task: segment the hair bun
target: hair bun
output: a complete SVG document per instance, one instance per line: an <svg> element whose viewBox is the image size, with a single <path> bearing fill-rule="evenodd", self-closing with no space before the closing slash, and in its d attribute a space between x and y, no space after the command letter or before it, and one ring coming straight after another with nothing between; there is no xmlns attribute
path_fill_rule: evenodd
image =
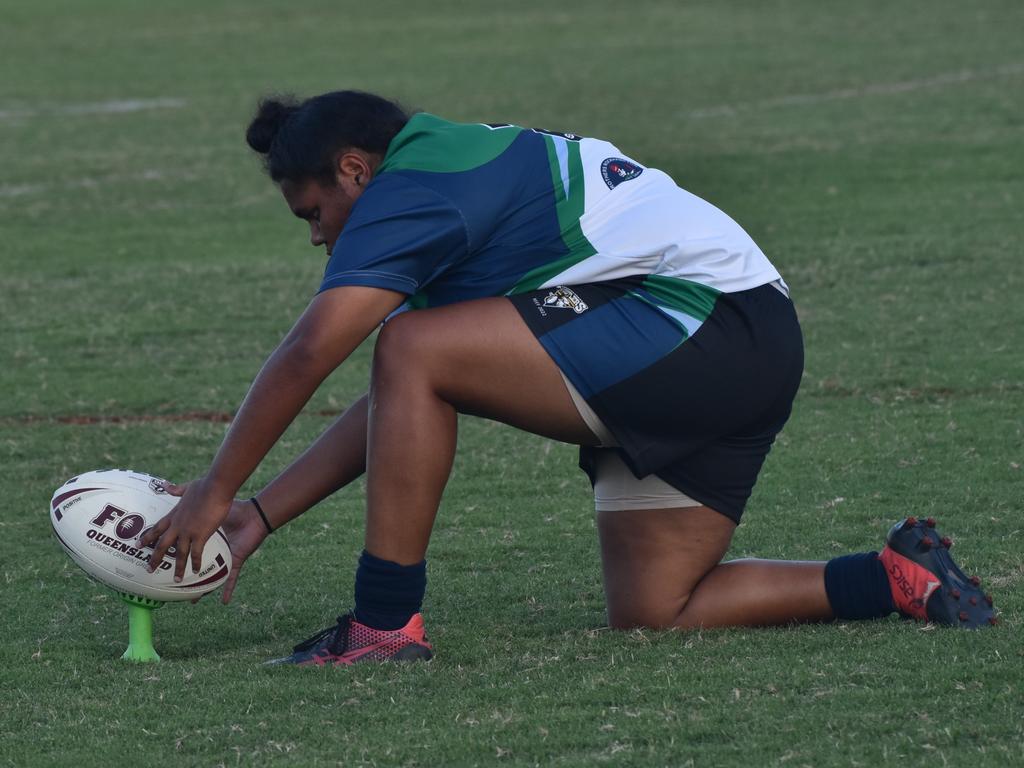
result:
<svg viewBox="0 0 1024 768"><path fill-rule="evenodd" d="M275 138L284 124L299 110L299 102L291 96L283 98L270 98L262 100L259 104L257 112L246 132L246 140L250 147L258 153L265 154L269 152Z"/></svg>
<svg viewBox="0 0 1024 768"><path fill-rule="evenodd" d="M358 149L381 158L385 156L390 143L409 121L409 116L399 104L377 95L361 91L347 90L324 93L300 102L290 95L276 95L262 100L246 132L247 144L259 154L269 176L276 184L286 180L302 183L313 178L327 185L336 183L336 160L340 152Z"/></svg>

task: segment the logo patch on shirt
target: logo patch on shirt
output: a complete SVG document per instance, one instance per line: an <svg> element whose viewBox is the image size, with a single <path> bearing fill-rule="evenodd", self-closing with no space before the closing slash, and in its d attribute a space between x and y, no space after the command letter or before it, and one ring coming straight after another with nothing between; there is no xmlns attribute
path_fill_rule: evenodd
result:
<svg viewBox="0 0 1024 768"><path fill-rule="evenodd" d="M606 158L601 165L601 173L603 178L609 189L613 189L622 182L637 178L643 172L643 168L633 162L620 158Z"/></svg>
<svg viewBox="0 0 1024 768"><path fill-rule="evenodd" d="M571 309L577 314L581 314L589 308L587 304L572 290L563 286L556 286L545 298L543 303L545 307L549 307L563 309Z"/></svg>

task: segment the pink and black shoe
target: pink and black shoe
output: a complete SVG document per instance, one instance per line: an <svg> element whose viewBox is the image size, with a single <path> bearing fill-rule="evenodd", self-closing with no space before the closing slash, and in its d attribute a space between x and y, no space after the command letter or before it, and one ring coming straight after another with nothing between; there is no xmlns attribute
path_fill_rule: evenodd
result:
<svg viewBox="0 0 1024 768"><path fill-rule="evenodd" d="M338 624L323 630L307 640L295 646L292 655L266 662L267 666L289 664L304 666L347 666L366 661L375 662L428 660L432 658L432 647L426 639L422 615L417 612L401 630L378 630L359 623L351 613L338 618Z"/></svg>
<svg viewBox="0 0 1024 768"><path fill-rule="evenodd" d="M932 517L920 522L916 517L908 517L895 525L889 532L886 546L879 556L887 575L897 609L905 616L944 625L973 629L997 623L992 598L980 589L980 580L977 576L967 577L954 562L949 552L952 542L948 537L941 537L935 529L935 521Z"/></svg>

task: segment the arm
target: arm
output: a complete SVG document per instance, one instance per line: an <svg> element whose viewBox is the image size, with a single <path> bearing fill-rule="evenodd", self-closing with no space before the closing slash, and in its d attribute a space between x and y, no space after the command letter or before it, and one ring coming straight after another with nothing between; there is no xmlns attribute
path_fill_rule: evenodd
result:
<svg viewBox="0 0 1024 768"><path fill-rule="evenodd" d="M272 527L276 530L363 474L366 460L367 406L368 399L365 395L344 412L310 447L257 495Z"/></svg>
<svg viewBox="0 0 1024 768"><path fill-rule="evenodd" d="M143 537L143 544L154 545L151 567L161 562L169 547L176 546L176 579L182 577L190 553L194 572L199 570L204 544L228 514L234 496L322 382L404 299L404 294L382 289L356 286L344 286L319 293L265 364L253 383L206 475L190 485L175 510Z"/></svg>
<svg viewBox="0 0 1024 768"><path fill-rule="evenodd" d="M258 494L269 523L275 530L306 511L323 499L353 481L364 472L366 455L367 396L363 396L351 406L296 460ZM246 500L236 499L220 527L229 542L232 555L232 565L222 593L222 603L230 603L242 567L248 558L260 547L269 533L254 506ZM165 490L175 496L183 496L189 486L165 483Z"/></svg>

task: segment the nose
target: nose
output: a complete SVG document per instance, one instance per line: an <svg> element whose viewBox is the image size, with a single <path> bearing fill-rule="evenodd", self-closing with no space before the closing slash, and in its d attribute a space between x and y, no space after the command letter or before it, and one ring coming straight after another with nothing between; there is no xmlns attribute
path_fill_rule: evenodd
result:
<svg viewBox="0 0 1024 768"><path fill-rule="evenodd" d="M310 224L310 243L315 247L322 245L325 243L320 227L319 222L313 221Z"/></svg>

